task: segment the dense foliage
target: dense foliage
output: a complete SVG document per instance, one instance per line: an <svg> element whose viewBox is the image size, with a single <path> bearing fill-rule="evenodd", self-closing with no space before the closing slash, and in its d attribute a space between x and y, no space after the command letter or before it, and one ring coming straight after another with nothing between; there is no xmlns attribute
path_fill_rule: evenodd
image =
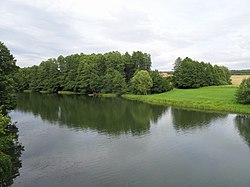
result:
<svg viewBox="0 0 250 187"><path fill-rule="evenodd" d="M172 90L173 88L172 84L170 82L170 78L162 77L158 71L156 70L154 71L150 71L150 75L152 79L153 83L153 84L150 90L150 93L153 94L166 92Z"/></svg>
<svg viewBox="0 0 250 187"><path fill-rule="evenodd" d="M19 169L21 166L21 162L19 158L20 158L22 150L23 150L23 146L20 145L18 141L18 130L15 125L16 124L11 124L10 119L7 117L0 114L0 186L8 186L12 184L15 177L19 175Z"/></svg>
<svg viewBox="0 0 250 187"><path fill-rule="evenodd" d="M246 79L244 79L240 85L236 95L237 97L237 101L242 104L250 104L250 78Z"/></svg>
<svg viewBox="0 0 250 187"><path fill-rule="evenodd" d="M219 66L215 65L213 66L209 63L207 63L195 61L187 57L188 58L182 59L178 58L175 63L173 77L173 82L175 87L180 88L197 88L206 86L221 85L226 85L231 84L230 76L231 76L229 69L223 66Z"/></svg>
<svg viewBox="0 0 250 187"><path fill-rule="evenodd" d="M135 75L130 81L131 89L135 94L142 94L147 95L145 94L149 93L150 89L153 85L153 82L151 77L150 76L149 72L144 70L139 70Z"/></svg>
<svg viewBox="0 0 250 187"><path fill-rule="evenodd" d="M67 57L60 56L56 59L50 59L41 63L39 66L34 66L26 68L21 68L16 75L18 78L19 91L27 90L28 89L36 92L43 91L53 93L60 91L67 91L80 92L85 94L94 93L112 93L121 94L127 91L130 91L136 93L150 93L150 88L145 92L138 91L134 85L130 86L132 78L134 77L136 73L142 70L150 73L151 64L151 59L149 54L138 51L131 54L128 53L122 54L118 52L111 52L103 54L93 54L89 55L83 54L77 54L66 56ZM160 77L159 72L155 72L148 75L152 77L154 84L153 83L152 93L158 93L170 90L169 89L170 82ZM134 90L129 90L130 87ZM150 83L149 86L152 86Z"/></svg>
<svg viewBox="0 0 250 187"><path fill-rule="evenodd" d="M10 52L8 48L1 42L0 43L0 111L6 113L6 110L14 108L16 103L15 102L15 84L13 74L17 71L17 67L15 63L16 62L13 56Z"/></svg>
<svg viewBox="0 0 250 187"><path fill-rule="evenodd" d="M18 170L21 166L21 163L19 159L23 147L18 143L17 138L18 138L16 125L10 123L10 119L6 115L8 110L14 108L16 104L15 95L15 89L14 74L18 68L15 64L15 60L6 46L0 41L0 186L8 186L12 184L15 177L19 174Z"/></svg>
<svg viewBox="0 0 250 187"><path fill-rule="evenodd" d="M231 70L231 74L234 75L250 75L250 69L245 69L247 70Z"/></svg>

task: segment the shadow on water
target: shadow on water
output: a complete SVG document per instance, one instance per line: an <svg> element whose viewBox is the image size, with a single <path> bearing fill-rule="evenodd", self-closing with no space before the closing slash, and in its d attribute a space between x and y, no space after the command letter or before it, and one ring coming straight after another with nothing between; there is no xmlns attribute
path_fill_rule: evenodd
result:
<svg viewBox="0 0 250 187"><path fill-rule="evenodd" d="M235 118L235 124L238 130L240 135L243 139L248 145L250 148L250 116L244 115L237 115Z"/></svg>
<svg viewBox="0 0 250 187"><path fill-rule="evenodd" d="M118 135L124 133L131 133L135 135L148 133L151 121L155 123L163 114L167 109L168 107L151 105L140 102L132 101L116 98L93 98L81 96L67 96L53 95L31 94L19 94L17 110L24 112L32 112L35 116L40 116L43 120L47 120L51 123L57 123L62 126L65 126L76 129L89 129L99 131L97 132L113 135Z"/></svg>
<svg viewBox="0 0 250 187"><path fill-rule="evenodd" d="M176 131L182 131L184 132L189 130L198 129L203 129L209 127L212 121L215 120L222 118L225 118L229 115L225 114L222 114L209 112L199 111L186 110L175 108L171 108L171 110L173 125Z"/></svg>

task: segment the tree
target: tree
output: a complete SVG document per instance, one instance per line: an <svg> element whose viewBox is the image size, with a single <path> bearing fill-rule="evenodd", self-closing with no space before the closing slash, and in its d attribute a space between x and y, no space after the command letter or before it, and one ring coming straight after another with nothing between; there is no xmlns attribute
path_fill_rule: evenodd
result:
<svg viewBox="0 0 250 187"><path fill-rule="evenodd" d="M141 51L136 51L138 52L133 52L132 57L132 61L136 68L136 70L145 70L149 71L151 67L151 59L150 55L146 53L142 53Z"/></svg>
<svg viewBox="0 0 250 187"><path fill-rule="evenodd" d="M36 92L42 91L53 92L62 91L60 90L80 92L85 94L94 93L98 93L102 91L107 92L121 93L125 90L131 79L134 75L136 71L143 70L149 71L151 66L151 59L149 54L140 51L134 52L131 56L127 51L124 55L117 51L114 51L103 54L92 54L88 55L84 54L75 54L64 57L62 55L55 59L49 59L40 63L40 65L26 68L21 68L16 75L18 84L17 85L19 91L22 91L26 89L30 89Z"/></svg>
<svg viewBox="0 0 250 187"><path fill-rule="evenodd" d="M57 61L59 61L59 65L60 77L60 88L66 91L73 91L75 90L76 82L76 74L80 61L82 61L82 59L84 55L74 54L66 57L60 56L58 57Z"/></svg>
<svg viewBox="0 0 250 187"><path fill-rule="evenodd" d="M175 61L174 66L174 70L178 69L180 67L182 60L179 56Z"/></svg>
<svg viewBox="0 0 250 187"><path fill-rule="evenodd" d="M15 63L16 62L13 56L10 52L8 48L3 44L5 43L0 42L0 186L10 186L13 182L13 178L18 175L18 170L20 166L20 161L19 159L21 152L22 147L18 144L17 139L17 129L14 124L10 124L10 119L6 115L8 109L14 109L16 103L15 94L15 87L14 76L18 68Z"/></svg>
<svg viewBox="0 0 250 187"><path fill-rule="evenodd" d="M250 78L246 79L244 79L240 85L238 90L236 94L237 100L239 103L244 104L250 104Z"/></svg>
<svg viewBox="0 0 250 187"><path fill-rule="evenodd" d="M121 73L122 74L124 74L124 70L125 66L121 53L117 51L112 51L114 52L105 53L104 55L106 67L106 71L108 72L109 71L113 71L115 70Z"/></svg>
<svg viewBox="0 0 250 187"><path fill-rule="evenodd" d="M102 58L101 56L97 56L93 54L85 57L80 63L77 70L76 85L76 91L80 91L83 93L100 93L103 87L103 75L102 75L104 72L103 68L100 68L100 64L102 60Z"/></svg>
<svg viewBox="0 0 250 187"><path fill-rule="evenodd" d="M38 70L38 66L35 65L29 68L29 75L28 77L30 78L29 89L30 89L34 92L37 92L41 90L42 89L38 86L40 86L39 77Z"/></svg>
<svg viewBox="0 0 250 187"><path fill-rule="evenodd" d="M176 69L173 74L173 79L175 87L182 88L196 88L200 87L199 82L200 79L198 75L199 71L197 66L197 63L191 59L187 57L180 63Z"/></svg>
<svg viewBox="0 0 250 187"><path fill-rule="evenodd" d="M180 62L180 58L177 59L175 63L173 77L173 82L175 87L180 88L197 88L206 86L219 85L226 85L231 84L230 76L231 76L230 72L227 67L221 66L216 66L218 65L212 66L211 64L202 62L195 61L187 57L181 61Z"/></svg>
<svg viewBox="0 0 250 187"><path fill-rule="evenodd" d="M4 112L7 110L11 109L15 109L14 108L16 104L15 93L15 84L13 79L14 77L14 75L17 70L16 61L13 56L10 52L8 48L3 44L5 43L0 42L0 112L1 110Z"/></svg>
<svg viewBox="0 0 250 187"><path fill-rule="evenodd" d="M126 84L125 79L120 72L116 71L109 72L105 75L104 80L104 91L107 93L116 93L120 95L121 94L125 91L126 87Z"/></svg>
<svg viewBox="0 0 250 187"><path fill-rule="evenodd" d="M45 91L52 93L54 93L58 91L60 82L59 81L59 74L58 65L56 59L48 59L48 60L41 63L38 68L38 74L39 86L40 90Z"/></svg>
<svg viewBox="0 0 250 187"><path fill-rule="evenodd" d="M132 58L130 54L127 51L123 56L123 60L125 64L125 71L124 69L125 73L126 83L129 83L130 80L133 76L136 70L135 64L132 62Z"/></svg>
<svg viewBox="0 0 250 187"><path fill-rule="evenodd" d="M148 71L144 70L141 70L137 72L131 80L130 83L130 88L133 93L138 94L142 94L146 95L150 90L150 88L153 86L153 82L151 77L150 76Z"/></svg>
<svg viewBox="0 0 250 187"><path fill-rule="evenodd" d="M23 91L29 89L30 82L31 80L29 79L29 75L32 75L28 72L30 68L19 68L17 72L15 74L14 81L15 79L16 87L18 92L22 92Z"/></svg>
<svg viewBox="0 0 250 187"><path fill-rule="evenodd" d="M169 79L166 78L161 76L159 72L156 69L155 71L151 71L150 73L151 79L152 77L153 84L150 90L151 95L152 94L157 93L161 93L169 91L172 89L172 86L169 80Z"/></svg>
<svg viewBox="0 0 250 187"><path fill-rule="evenodd" d="M21 163L20 159L21 153L23 150L23 146L20 145L18 141L18 130L15 124L11 124L10 119L2 114L0 114L0 186L9 186L13 183L13 179L19 175L19 168L21 167Z"/></svg>

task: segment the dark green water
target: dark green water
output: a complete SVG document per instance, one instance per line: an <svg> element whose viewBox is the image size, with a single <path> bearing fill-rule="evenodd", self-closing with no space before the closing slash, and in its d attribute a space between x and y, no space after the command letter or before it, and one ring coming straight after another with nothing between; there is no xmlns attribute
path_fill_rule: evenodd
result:
<svg viewBox="0 0 250 187"><path fill-rule="evenodd" d="M20 176L15 179L13 186L22 187L73 187L84 186L88 187L103 186L171 186L198 186L237 186L250 187L250 117L239 115L210 113L177 109L169 107L151 105L143 103L114 98L89 98L81 96L60 96L33 94L20 94L18 100L18 108L10 114L13 121L17 121L20 134L19 140L26 147L22 155L22 167L20 171Z"/></svg>

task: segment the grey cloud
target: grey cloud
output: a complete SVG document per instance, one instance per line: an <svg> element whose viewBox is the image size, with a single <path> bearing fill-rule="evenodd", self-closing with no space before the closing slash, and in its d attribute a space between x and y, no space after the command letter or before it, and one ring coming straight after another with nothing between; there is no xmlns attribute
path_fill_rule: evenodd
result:
<svg viewBox="0 0 250 187"><path fill-rule="evenodd" d="M249 21L250 17L250 13L248 9L250 2L246 0L236 1L229 4L226 0L218 1L214 0L203 2L196 0L187 1L183 0L171 1L160 1L156 3L151 1L125 2L117 9L113 9L110 1L106 1L111 4L103 9L111 8L107 11L110 16L92 16L100 12L92 12L89 16L88 14L74 13L74 6L69 12L66 6L59 9L46 8L46 3L40 6L42 1L33 1L4 0L0 2L0 30L1 40L5 42L18 59L18 65L23 66L39 63L47 58L81 52L86 53L96 53L117 50L123 52L127 51L142 50L151 54L153 63L153 68L164 70L164 68L170 70L174 61L178 56L183 57L189 56L194 59L221 65L226 65L233 69L242 68L249 68L250 54L250 25ZM53 6L59 1L54 1Z"/></svg>
<svg viewBox="0 0 250 187"><path fill-rule="evenodd" d="M119 12L112 13L113 19L109 20L106 20L101 23L103 34L108 38L118 41L138 43L144 42L151 41L155 39L160 39L160 36L153 32L150 26L150 21L146 14L145 14L141 12L136 12L129 9L122 9L124 10L119 10Z"/></svg>

